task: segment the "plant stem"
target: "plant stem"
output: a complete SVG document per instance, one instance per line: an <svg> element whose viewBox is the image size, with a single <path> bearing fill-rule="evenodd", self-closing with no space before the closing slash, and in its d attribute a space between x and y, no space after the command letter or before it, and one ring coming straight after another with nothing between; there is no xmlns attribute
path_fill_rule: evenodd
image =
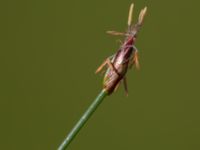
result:
<svg viewBox="0 0 200 150"><path fill-rule="evenodd" d="M81 129L90 117L95 111L99 105L100 105L103 100L108 94L105 90L102 90L96 98L88 108L77 123L76 124L71 131L64 140L62 144L59 146L58 150L65 150Z"/></svg>

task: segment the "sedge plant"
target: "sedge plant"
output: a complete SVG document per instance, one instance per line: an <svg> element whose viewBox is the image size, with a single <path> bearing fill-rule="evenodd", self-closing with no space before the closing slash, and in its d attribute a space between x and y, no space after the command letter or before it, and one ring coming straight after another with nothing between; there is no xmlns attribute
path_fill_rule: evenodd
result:
<svg viewBox="0 0 200 150"><path fill-rule="evenodd" d="M147 7L141 10L138 19L137 23L133 24L132 21L132 16L133 12L134 4L131 4L129 11L128 20L128 28L126 32L125 33L113 31L109 31L107 32L108 34L125 36L124 40L115 54L107 58L99 67L96 71L96 73L98 73L104 69L106 66L106 70L103 81L103 89L92 103L85 112L80 119L69 133L62 143L59 147L58 150L65 150L69 145L90 117L95 111L102 102L106 96L110 95L115 91L116 91L120 84L123 82L124 88L127 96L128 94L128 90L126 76L128 69L132 67L133 65L137 69L139 69L138 50L135 45L135 42L139 31L142 25L147 11Z"/></svg>

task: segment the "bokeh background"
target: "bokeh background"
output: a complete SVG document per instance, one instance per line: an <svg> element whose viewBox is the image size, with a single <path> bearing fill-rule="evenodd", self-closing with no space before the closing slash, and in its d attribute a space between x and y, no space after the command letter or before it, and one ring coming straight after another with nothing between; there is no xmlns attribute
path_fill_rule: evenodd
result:
<svg viewBox="0 0 200 150"><path fill-rule="evenodd" d="M1 106L0 141L0 150L55 150L88 106L100 91L102 86L102 76L93 73L106 57L112 55L120 45L117 41L120 37L114 37L104 34L106 30L125 31L129 6L133 0L103 0L99 1L89 0L29 0L20 0L18 1L7 1L1 2L0 16L1 20L0 27L0 64L1 68L0 79L1 92L0 97ZM200 25L199 14L200 1L196 0L185 1L177 0L134 0L135 5L134 14L135 21L140 11L147 4L148 10L144 25L138 37L136 45L140 51L140 61L141 67L140 71L132 70L128 72L129 95L127 98L122 87L115 93L106 99L69 147L70 150L110 150L195 150L200 149L200 75L200 62L199 29Z"/></svg>

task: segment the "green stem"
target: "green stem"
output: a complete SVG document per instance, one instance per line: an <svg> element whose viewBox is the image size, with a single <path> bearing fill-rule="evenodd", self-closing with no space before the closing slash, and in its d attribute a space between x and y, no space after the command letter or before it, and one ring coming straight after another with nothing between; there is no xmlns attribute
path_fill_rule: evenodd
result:
<svg viewBox="0 0 200 150"><path fill-rule="evenodd" d="M63 143L59 146L58 150L65 150L81 129L90 117L95 111L99 105L100 105L103 100L108 94L105 90L102 90L100 93L92 103L86 111L82 116L68 135L64 140Z"/></svg>

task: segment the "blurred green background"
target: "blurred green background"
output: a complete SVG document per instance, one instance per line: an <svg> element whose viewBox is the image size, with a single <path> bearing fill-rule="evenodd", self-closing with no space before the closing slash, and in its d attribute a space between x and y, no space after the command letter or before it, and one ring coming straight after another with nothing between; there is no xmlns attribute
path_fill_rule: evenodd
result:
<svg viewBox="0 0 200 150"><path fill-rule="evenodd" d="M18 1L7 1L1 2L0 16L1 20L0 50L1 80L0 86L1 90L0 98L1 106L1 119L0 150L55 150L79 118L101 89L102 85L102 76L93 74L95 70L106 57L112 55L120 45L116 41L122 37L113 37L105 34L106 30L125 31L129 6L133 0L103 0L99 1L89 0L82 1L78 0L34 0L30 1L20 0ZM140 11L147 4L148 10L144 25L138 37L136 45L140 51L140 61L141 67L140 71L132 70L128 72L129 95L127 98L122 87L115 93L106 99L69 147L70 150L110 150L195 150L200 149L200 78L200 63L199 28L200 24L199 15L199 9L200 1L196 0L185 1L177 0L135 0L134 17L135 21Z"/></svg>

